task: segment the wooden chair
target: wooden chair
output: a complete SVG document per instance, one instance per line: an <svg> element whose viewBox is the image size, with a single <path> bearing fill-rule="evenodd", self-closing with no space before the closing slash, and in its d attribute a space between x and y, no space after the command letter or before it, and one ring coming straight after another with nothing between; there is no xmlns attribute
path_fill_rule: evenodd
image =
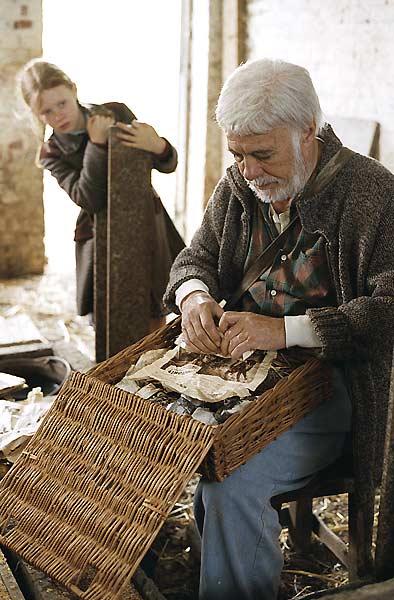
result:
<svg viewBox="0 0 394 600"><path fill-rule="evenodd" d="M372 561L370 542L365 533L364 526L364 516L371 517L357 501L352 465L350 439L343 456L332 465L320 473L306 486L296 491L279 495L270 500L272 504L278 511L282 525L289 528L290 537L296 549L309 551L312 532L316 534L319 538L348 569L350 581L366 579L381 581L394 578L394 354L393 357L387 418L385 447L383 463L383 474L380 486L380 499L375 558L374 565ZM322 519L312 511L313 498L335 495L347 492L348 498L348 548L324 523ZM282 508L283 503L289 503L288 507Z"/></svg>
<svg viewBox="0 0 394 600"><path fill-rule="evenodd" d="M347 451L343 456L316 476L309 484L300 489L275 496L271 501L273 507L277 509L280 517L280 521L283 527L288 527L290 539L296 550L305 553L310 550L313 532L349 571L349 581L356 581L362 578L368 578L371 571L371 564L369 543L364 539L363 528L358 525L358 517L360 508L357 504L356 496L354 492L355 483L352 471L351 453ZM345 493L348 495L348 546L326 525L321 517L314 513L312 507L314 498L337 495ZM281 506L286 503L286 507Z"/></svg>

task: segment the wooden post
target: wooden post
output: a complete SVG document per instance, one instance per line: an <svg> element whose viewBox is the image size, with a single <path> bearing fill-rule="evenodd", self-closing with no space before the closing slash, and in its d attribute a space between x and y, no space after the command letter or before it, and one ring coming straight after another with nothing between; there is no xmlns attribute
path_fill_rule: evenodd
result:
<svg viewBox="0 0 394 600"><path fill-rule="evenodd" d="M107 358L106 349L107 342L106 321L107 292L107 211L102 211L95 216L94 223L95 230L94 263L94 310L95 332L95 357L97 362L101 362Z"/></svg>
<svg viewBox="0 0 394 600"><path fill-rule="evenodd" d="M4 555L0 549L0 600L24 600L24 597L16 580L8 565Z"/></svg>
<svg viewBox="0 0 394 600"><path fill-rule="evenodd" d="M375 561L376 561L376 573L378 580L388 579L394 577L394 425L393 421L394 417L394 360L391 377L390 391L386 433L386 441L380 502Z"/></svg>
<svg viewBox="0 0 394 600"><path fill-rule="evenodd" d="M149 330L151 277L152 264L153 214L152 190L150 182L152 163L149 153L139 150L122 146L114 133L117 128L111 128L109 143L108 188L108 204L107 213L99 214L96 219L95 283L96 353L96 358L98 362L108 358L147 334Z"/></svg>

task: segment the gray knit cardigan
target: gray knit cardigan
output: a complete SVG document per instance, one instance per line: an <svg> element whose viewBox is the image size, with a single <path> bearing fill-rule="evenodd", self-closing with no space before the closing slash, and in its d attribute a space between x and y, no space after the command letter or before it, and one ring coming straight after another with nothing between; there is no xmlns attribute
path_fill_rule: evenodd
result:
<svg viewBox="0 0 394 600"><path fill-rule="evenodd" d="M363 526L371 530L373 513L371 507L374 484L380 477L387 412L389 379L394 336L394 253L392 245L394 226L394 175L376 161L356 153L324 190L309 198L300 196L296 203L302 226L309 232L319 232L326 240L332 279L337 298L337 306L307 310L307 312L322 343L322 358L341 363L345 371L353 405L354 423L353 448L358 496L369 515ZM175 289L188 279L197 278L205 282L215 300L228 299L241 281L249 241L253 206L256 200L234 163L219 182L207 206L201 226L192 239L191 245L180 253L174 262L164 300L170 309L179 312L174 303ZM320 135L325 141L317 169L321 169L342 145L330 127L326 125Z"/></svg>

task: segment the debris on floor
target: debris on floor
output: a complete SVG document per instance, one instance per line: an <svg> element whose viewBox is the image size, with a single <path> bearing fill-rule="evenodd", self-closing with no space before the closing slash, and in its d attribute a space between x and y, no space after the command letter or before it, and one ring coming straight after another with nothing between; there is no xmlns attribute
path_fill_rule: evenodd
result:
<svg viewBox="0 0 394 600"><path fill-rule="evenodd" d="M87 316L81 317L76 314L75 301L75 272L65 273L59 273L48 270L42 275L0 280L0 317L9 321L14 318L18 320L28 318L39 333L50 350L40 354L53 354L66 358L74 370L85 371L94 366L94 330Z"/></svg>

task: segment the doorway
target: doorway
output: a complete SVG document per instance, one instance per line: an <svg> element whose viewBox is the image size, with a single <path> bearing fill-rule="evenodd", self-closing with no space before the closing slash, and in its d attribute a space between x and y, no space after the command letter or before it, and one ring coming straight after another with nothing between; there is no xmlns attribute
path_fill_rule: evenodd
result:
<svg viewBox="0 0 394 600"><path fill-rule="evenodd" d="M102 0L70 0L66 3L56 0L43 0L43 55L45 59L56 64L67 73L76 84L81 102L100 103L111 101L123 102L136 114L137 118L154 126L158 133L177 146L178 128L178 106L181 12L182 4L181 0L143 0L113 0L109 2ZM44 173L45 248L49 269L61 273L73 273L75 268L73 234L76 219L79 209L59 187L53 177ZM153 183L170 215L174 215L175 205L176 174L162 174L152 171Z"/></svg>

